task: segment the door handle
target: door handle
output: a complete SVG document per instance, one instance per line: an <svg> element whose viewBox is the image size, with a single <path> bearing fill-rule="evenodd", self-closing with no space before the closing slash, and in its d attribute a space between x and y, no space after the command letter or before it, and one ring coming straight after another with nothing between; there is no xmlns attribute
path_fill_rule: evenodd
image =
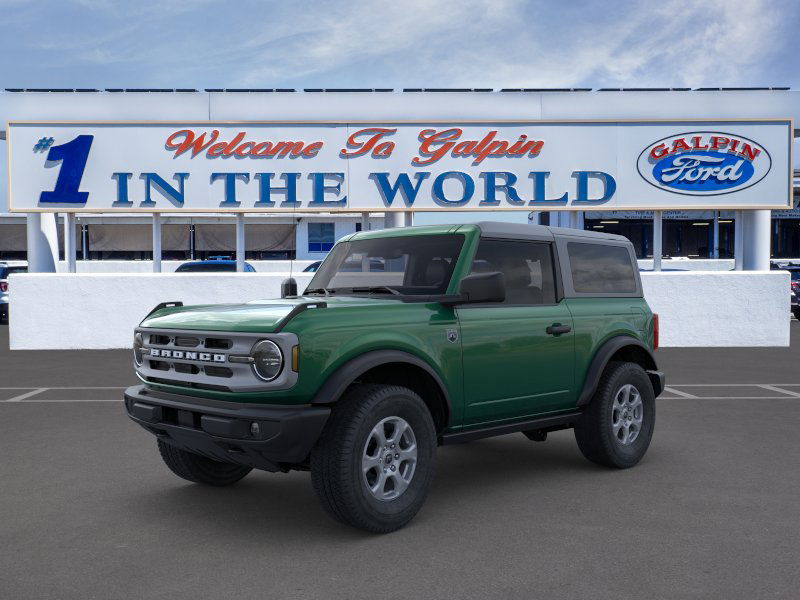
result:
<svg viewBox="0 0 800 600"><path fill-rule="evenodd" d="M571 326L567 325L562 325L559 323L555 323L545 329L548 335L552 335L556 336L567 333L571 332Z"/></svg>

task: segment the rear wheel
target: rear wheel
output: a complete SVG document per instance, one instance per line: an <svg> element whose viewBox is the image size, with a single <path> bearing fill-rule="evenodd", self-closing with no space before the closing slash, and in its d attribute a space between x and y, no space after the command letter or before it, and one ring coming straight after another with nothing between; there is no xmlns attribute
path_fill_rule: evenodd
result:
<svg viewBox="0 0 800 600"><path fill-rule="evenodd" d="M314 489L326 511L337 520L348 525L376 533L386 533L400 528L412 519L423 504L433 479L436 444L436 430L428 408L417 394L405 387L381 385L360 385L349 392L335 405L331 417L311 455L311 472Z"/></svg>
<svg viewBox="0 0 800 600"><path fill-rule="evenodd" d="M655 398L651 382L640 365L633 363L610 363L604 372L595 394L583 415L574 428L576 440L583 455L589 460L601 465L617 468L628 468L638 463L649 447L655 424Z"/></svg>
<svg viewBox="0 0 800 600"><path fill-rule="evenodd" d="M163 460L172 472L182 478L192 482L216 486L225 486L234 484L247 475L252 469L248 467L231 463L216 461L178 448L159 439L157 443L160 454Z"/></svg>

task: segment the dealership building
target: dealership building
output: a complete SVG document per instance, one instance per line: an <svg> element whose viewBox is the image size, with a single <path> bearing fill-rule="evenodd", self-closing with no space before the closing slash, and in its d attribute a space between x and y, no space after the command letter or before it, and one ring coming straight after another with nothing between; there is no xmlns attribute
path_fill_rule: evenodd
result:
<svg viewBox="0 0 800 600"><path fill-rule="evenodd" d="M770 259L800 259L800 222L795 155L800 93L785 88L701 89L590 89L220 90L7 90L0 93L0 110L7 193L0 196L0 260L28 260L33 274L13 280L12 348L119 347L130 326L153 300L242 301L270 295L283 277L324 256L338 238L360 230L428 223L498 218L621 234L631 239L642 268L648 302L663 315L666 345L788 345L788 284L783 273L769 274ZM258 273L252 279L191 279L169 274L182 261L222 255L252 263ZM105 327L86 339L80 315L90 312L86 298L129 289ZM36 330L48 332L39 300L57 294L74 319L58 317L59 328L74 322L75 330L37 338ZM709 316L723 311L725 328Z"/></svg>

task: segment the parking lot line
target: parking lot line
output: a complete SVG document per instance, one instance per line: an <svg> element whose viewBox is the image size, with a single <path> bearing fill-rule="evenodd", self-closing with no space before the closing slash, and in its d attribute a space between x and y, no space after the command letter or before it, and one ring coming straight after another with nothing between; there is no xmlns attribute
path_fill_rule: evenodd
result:
<svg viewBox="0 0 800 600"><path fill-rule="evenodd" d="M29 392L18 395L4 401L7 402L18 402L34 396L46 391L50 388L36 388ZM26 387L22 389L27 389Z"/></svg>
<svg viewBox="0 0 800 600"><path fill-rule="evenodd" d="M762 384L758 387L769 390L776 391L794 397L800 397L800 393L784 389L780 387L775 385L766 384Z"/></svg>
<svg viewBox="0 0 800 600"><path fill-rule="evenodd" d="M63 387L55 387L41 388L47 390L105 390L103 389L113 390L126 389L126 386L104 386L100 387L92 386L69 386ZM26 386L22 387L0 387L0 390L10 390L33 389L35 386Z"/></svg>
<svg viewBox="0 0 800 600"><path fill-rule="evenodd" d="M663 391L669 393L679 396L683 398L693 399L697 399L698 397L694 395L684 392L677 390L670 386L665 386Z"/></svg>

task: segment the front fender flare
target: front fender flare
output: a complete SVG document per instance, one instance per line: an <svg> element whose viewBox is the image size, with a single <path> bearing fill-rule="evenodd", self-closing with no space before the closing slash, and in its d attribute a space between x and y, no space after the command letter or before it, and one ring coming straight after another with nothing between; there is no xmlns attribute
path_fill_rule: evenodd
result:
<svg viewBox="0 0 800 600"><path fill-rule="evenodd" d="M331 374L312 399L310 404L329 404L338 400L347 388L351 384L361 375L373 368L384 364L395 363L403 363L412 365L420 368L430 375L438 386L446 403L448 414L452 414L450 398L447 389L438 373L424 360L413 354L399 350L376 350L369 351L354 358L339 367Z"/></svg>
<svg viewBox="0 0 800 600"><path fill-rule="evenodd" d="M663 375L658 372L656 362L651 350L645 344L633 337L623 335L613 337L602 344L596 353L587 371L583 386L576 406L583 406L589 403L596 390L603 372L614 354L625 347L633 347L644 354L646 364L642 366L648 373L649 378L653 384L655 395L658 396L663 390Z"/></svg>

